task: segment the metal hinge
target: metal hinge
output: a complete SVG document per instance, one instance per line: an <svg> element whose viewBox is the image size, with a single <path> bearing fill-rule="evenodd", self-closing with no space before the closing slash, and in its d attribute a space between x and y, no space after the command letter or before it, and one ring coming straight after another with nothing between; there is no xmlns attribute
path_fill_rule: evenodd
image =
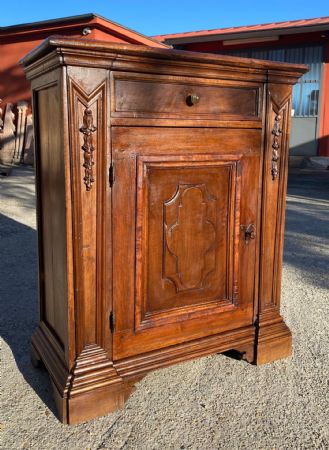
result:
<svg viewBox="0 0 329 450"><path fill-rule="evenodd" d="M109 168L109 183L110 187L112 187L114 182L114 167L113 163L112 163Z"/></svg>
<svg viewBox="0 0 329 450"><path fill-rule="evenodd" d="M112 334L114 332L115 326L115 315L113 311L112 311L109 316L109 326Z"/></svg>

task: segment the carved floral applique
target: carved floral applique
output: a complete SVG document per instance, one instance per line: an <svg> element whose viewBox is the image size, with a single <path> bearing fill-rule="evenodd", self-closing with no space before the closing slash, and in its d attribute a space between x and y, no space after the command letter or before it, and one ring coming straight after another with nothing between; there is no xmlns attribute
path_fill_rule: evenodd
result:
<svg viewBox="0 0 329 450"><path fill-rule="evenodd" d="M94 163L93 156L94 149L93 142L93 134L97 129L97 127L93 125L93 118L92 111L87 107L84 112L83 121L83 125L80 129L84 136L84 143L82 149L84 152L84 162L83 166L85 170L84 182L86 186L86 190L90 191L92 187L92 183L95 181L93 175L93 167Z"/></svg>
<svg viewBox="0 0 329 450"><path fill-rule="evenodd" d="M275 116L274 125L272 131L273 138L272 145L272 163L271 168L272 180L276 179L278 175L278 167L280 144L280 137L282 133L281 124L282 115L278 114Z"/></svg>

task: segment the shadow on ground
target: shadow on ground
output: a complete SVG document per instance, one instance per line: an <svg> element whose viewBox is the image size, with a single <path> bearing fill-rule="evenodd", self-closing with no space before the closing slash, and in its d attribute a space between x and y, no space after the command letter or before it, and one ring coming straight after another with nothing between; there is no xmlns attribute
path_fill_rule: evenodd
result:
<svg viewBox="0 0 329 450"><path fill-rule="evenodd" d="M5 216L0 213L0 277L0 328L2 337L9 344L19 370L25 379L54 414L55 406L52 395L52 390L48 375L45 369L36 370L30 363L30 339L36 327L38 318L37 301L36 231L29 227ZM10 372L5 375L10 377Z"/></svg>
<svg viewBox="0 0 329 450"><path fill-rule="evenodd" d="M329 246L329 171L318 172L304 171L298 171L289 173L285 235L284 262L303 272L303 276L309 283L329 290L329 279L328 275L329 259L328 253L326 250Z"/></svg>
<svg viewBox="0 0 329 450"><path fill-rule="evenodd" d="M30 183L34 176L34 168L26 166L13 167L9 176L0 176L0 204L11 202L18 204L20 208L30 209L32 214L34 214L35 208L35 204L34 183ZM29 182L26 182L28 176ZM3 210L2 206L0 210Z"/></svg>

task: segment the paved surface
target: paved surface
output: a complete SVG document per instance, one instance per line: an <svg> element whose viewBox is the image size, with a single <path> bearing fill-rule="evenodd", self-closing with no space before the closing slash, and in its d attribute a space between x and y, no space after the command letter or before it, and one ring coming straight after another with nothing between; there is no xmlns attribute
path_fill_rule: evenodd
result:
<svg viewBox="0 0 329 450"><path fill-rule="evenodd" d="M0 282L2 346L1 355L1 391L0 448L5 449L138 449L263 449L329 449L329 443L329 319L329 172L293 174L290 178L283 280L282 311L294 335L294 358L257 367L219 355L203 358L149 374L138 386L123 410L82 425L69 427L61 425L55 417L50 385L46 372L31 368L29 360L29 339L36 325L37 312L36 299L36 244L33 175L31 170L16 169L9 178L0 179Z"/></svg>

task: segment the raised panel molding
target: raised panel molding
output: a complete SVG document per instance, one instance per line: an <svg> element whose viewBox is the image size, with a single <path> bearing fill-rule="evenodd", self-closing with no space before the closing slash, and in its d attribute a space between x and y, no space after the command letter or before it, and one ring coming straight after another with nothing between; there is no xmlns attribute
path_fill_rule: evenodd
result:
<svg viewBox="0 0 329 450"><path fill-rule="evenodd" d="M208 314L218 314L225 308L234 310L239 305L239 269L238 248L240 240L240 225L241 165L244 155L229 155L224 158L199 154L192 156L161 156L151 155L137 158L137 195L136 276L136 301L134 325L136 330L152 328L161 323L174 323L188 317L201 317ZM150 245L159 248L154 252L147 252ZM144 214L140 214L142 204L144 209Z"/></svg>
<svg viewBox="0 0 329 450"><path fill-rule="evenodd" d="M198 185L178 185L176 191L172 198L164 202L164 250L164 277L173 283L177 292L202 288L209 273L215 269L215 253L214 249L216 241L216 219L215 210L216 198L210 195L204 184ZM191 261L195 262L192 266Z"/></svg>

